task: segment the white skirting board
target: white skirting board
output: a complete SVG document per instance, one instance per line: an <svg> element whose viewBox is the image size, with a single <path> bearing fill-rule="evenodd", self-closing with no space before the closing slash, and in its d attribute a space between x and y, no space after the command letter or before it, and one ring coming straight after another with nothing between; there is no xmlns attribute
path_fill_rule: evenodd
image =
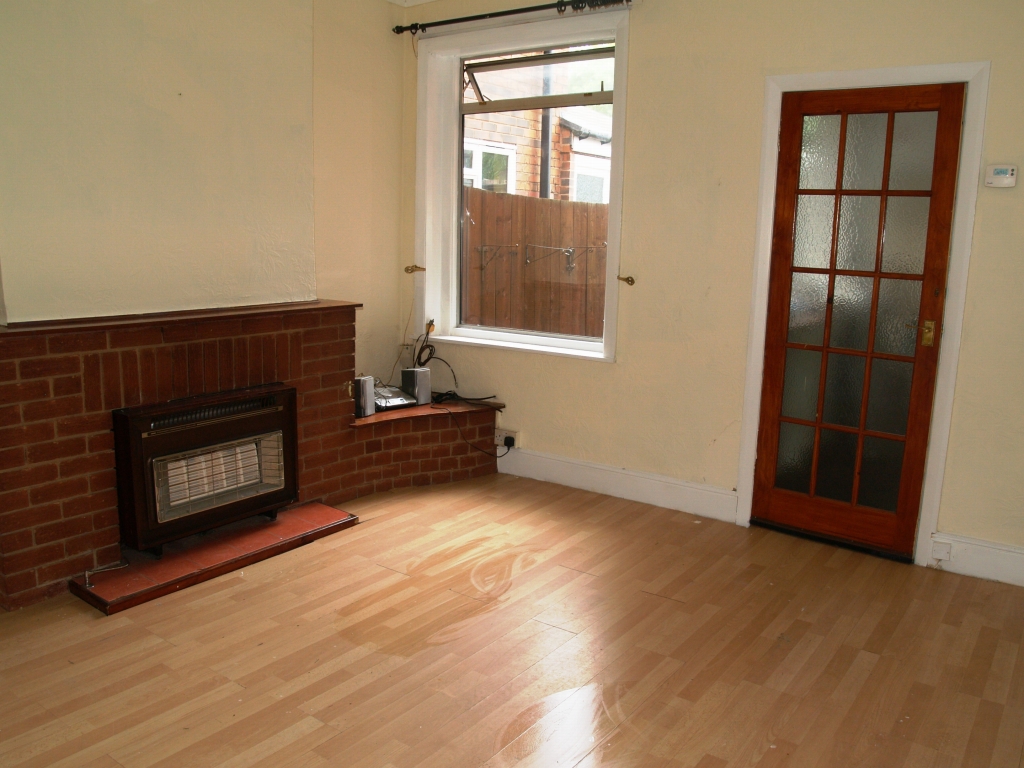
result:
<svg viewBox="0 0 1024 768"><path fill-rule="evenodd" d="M737 523L737 493L726 489L687 482L667 476L636 471L523 449L511 449L508 454L498 459L498 469L500 473L557 483L563 485L686 512L731 523Z"/></svg>
<svg viewBox="0 0 1024 768"><path fill-rule="evenodd" d="M938 532L932 535L932 550L933 558L930 564L937 568L948 571L1017 585L1024 586L1024 547L997 543L948 533ZM949 548L949 559L934 559L934 555L939 553L943 554L947 544Z"/></svg>
<svg viewBox="0 0 1024 768"><path fill-rule="evenodd" d="M497 460L500 473L540 480L686 512L700 516L738 524L737 515L737 493L726 489L692 483L662 475L642 472L523 449L513 449ZM961 574L1024 586L1024 548L939 532L932 535L933 553L943 554L947 544L950 558L930 561L926 565Z"/></svg>

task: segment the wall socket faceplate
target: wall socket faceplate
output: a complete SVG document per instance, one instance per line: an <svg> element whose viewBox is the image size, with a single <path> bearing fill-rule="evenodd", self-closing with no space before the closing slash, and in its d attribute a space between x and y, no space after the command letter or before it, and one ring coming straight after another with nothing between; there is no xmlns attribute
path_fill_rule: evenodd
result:
<svg viewBox="0 0 1024 768"><path fill-rule="evenodd" d="M497 446L505 446L505 437L511 437L513 441L512 447L521 448L518 432L509 430L496 428L494 434L494 444Z"/></svg>

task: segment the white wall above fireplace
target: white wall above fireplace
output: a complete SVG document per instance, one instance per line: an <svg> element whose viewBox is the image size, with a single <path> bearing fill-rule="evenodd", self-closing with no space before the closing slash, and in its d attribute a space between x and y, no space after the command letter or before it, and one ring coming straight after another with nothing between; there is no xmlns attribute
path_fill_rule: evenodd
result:
<svg viewBox="0 0 1024 768"><path fill-rule="evenodd" d="M312 144L312 0L248 0L245 4L186 0L174 3L73 0L65 3L0 3L0 99L4 114L0 130L0 323L4 305L10 322L315 299Z"/></svg>

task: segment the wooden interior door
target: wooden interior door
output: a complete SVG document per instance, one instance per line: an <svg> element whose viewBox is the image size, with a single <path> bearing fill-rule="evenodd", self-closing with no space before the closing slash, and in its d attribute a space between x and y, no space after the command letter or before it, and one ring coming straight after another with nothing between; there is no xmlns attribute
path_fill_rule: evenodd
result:
<svg viewBox="0 0 1024 768"><path fill-rule="evenodd" d="M853 543L900 556L911 556L918 517L939 347L964 98L963 83L922 86L793 93L783 97L764 371L752 516L754 521Z"/></svg>

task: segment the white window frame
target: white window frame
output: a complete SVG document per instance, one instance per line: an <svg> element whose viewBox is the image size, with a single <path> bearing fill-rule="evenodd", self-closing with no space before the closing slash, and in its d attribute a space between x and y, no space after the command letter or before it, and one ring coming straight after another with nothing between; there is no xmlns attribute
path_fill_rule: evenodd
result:
<svg viewBox="0 0 1024 768"><path fill-rule="evenodd" d="M482 156L483 152L505 156L509 158L507 177L507 188L510 194L516 194L516 184L517 180L516 171L517 155L515 146L476 139L465 139L464 148L472 151L474 158L474 165L471 173L467 174L463 165L463 178L469 177L473 179L475 188L482 188Z"/></svg>
<svg viewBox="0 0 1024 768"><path fill-rule="evenodd" d="M577 200L577 184L579 175L591 176L602 179L602 202L606 204L610 203L610 170L608 166L608 158L574 151L572 155L570 173L570 199Z"/></svg>
<svg viewBox="0 0 1024 768"><path fill-rule="evenodd" d="M416 293L414 315L416 334L420 333L428 319L436 322L432 341L505 348L573 356L611 362L615 360L619 254L620 243L628 49L628 10L574 14L521 24L508 24L456 33L423 36L418 45L417 166L416 195L416 263L427 270L414 275ZM604 335L601 340L518 331L513 332L459 325L459 243L463 161L461 140L462 61L467 58L518 51L580 45L597 41L614 41L616 47L611 178L609 188L608 240Z"/></svg>

